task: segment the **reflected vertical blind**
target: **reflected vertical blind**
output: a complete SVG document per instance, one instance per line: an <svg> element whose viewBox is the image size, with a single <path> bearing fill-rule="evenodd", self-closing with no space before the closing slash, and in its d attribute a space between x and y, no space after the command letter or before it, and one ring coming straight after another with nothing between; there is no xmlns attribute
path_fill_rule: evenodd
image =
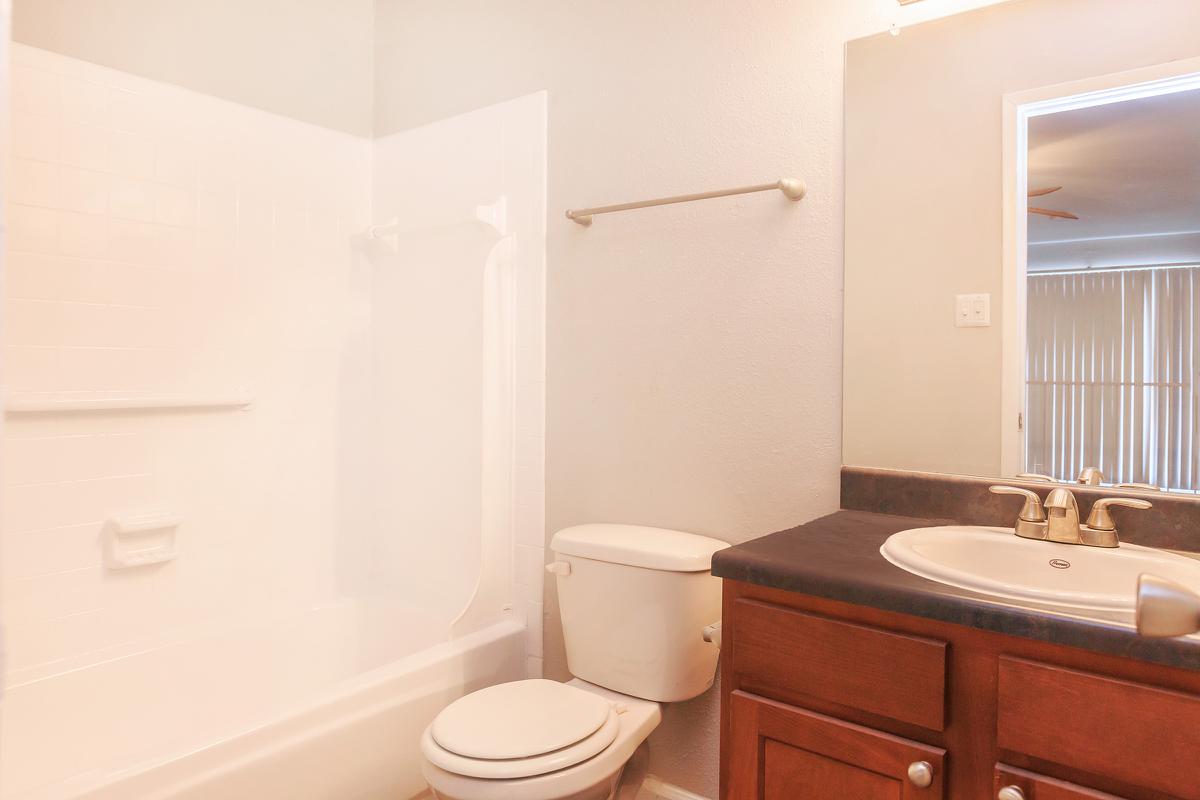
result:
<svg viewBox="0 0 1200 800"><path fill-rule="evenodd" d="M1108 482L1140 482L1170 489L1200 491L1200 451L1196 439L1200 429L1200 381L1197 374L1200 355L1200 266L1155 268L1029 275L1027 299L1026 469L1070 481L1086 466L1099 466Z"/></svg>

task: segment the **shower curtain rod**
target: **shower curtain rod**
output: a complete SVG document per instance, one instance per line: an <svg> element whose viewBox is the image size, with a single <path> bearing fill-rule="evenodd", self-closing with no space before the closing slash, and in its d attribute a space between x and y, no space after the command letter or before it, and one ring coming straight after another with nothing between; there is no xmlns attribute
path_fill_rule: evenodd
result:
<svg viewBox="0 0 1200 800"><path fill-rule="evenodd" d="M783 178L774 182L647 200L597 207L566 210L566 217L583 226L591 226L594 215L672 204L736 195L776 190L780 190L789 200L798 201L806 195L807 187L803 180L795 178Z"/></svg>

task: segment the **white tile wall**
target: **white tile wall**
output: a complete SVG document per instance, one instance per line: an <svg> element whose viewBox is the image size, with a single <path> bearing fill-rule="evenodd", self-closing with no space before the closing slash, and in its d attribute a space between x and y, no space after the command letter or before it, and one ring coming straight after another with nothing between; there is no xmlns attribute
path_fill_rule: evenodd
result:
<svg viewBox="0 0 1200 800"><path fill-rule="evenodd" d="M330 558L338 484L331 476L339 454L330 436L347 406L365 404L343 372L362 288L349 235L369 221L370 142L19 45L14 47L4 338L5 389L9 393L252 394L253 416L237 413L62 416L8 415L5 428L0 601L7 629L10 690L37 678L104 659L117 647L135 648L184 636L192 626L277 612L284 596L318 602L331 583L309 580ZM100 527L109 516L161 508L181 513L180 562L137 573L108 573L101 566ZM230 541L242 541L246 586L231 585L234 570L225 554Z"/></svg>
<svg viewBox="0 0 1200 800"><path fill-rule="evenodd" d="M445 609L428 610L448 584L472 589L471 564L437 532L472 484L430 482L438 491L413 495L437 466L454 464L443 437L427 436L429 460L418 459L397 420L423 408L395 406L393 399L426 396L430 413L444 413L453 390L478 419L477 387L453 384L454 372L414 372L423 357L436 365L455 364L433 342L479 352L478 310L448 325L475 283L433 285L413 263L379 262L353 237L371 222L372 183L384 180L370 142L17 44L13 61L13 113L3 331L7 397L251 396L252 410L56 415L8 414L4 425L0 525L0 614L7 629L7 714L0 716L0 761L13 766L0 773L0 797L76 771L124 764L228 723L232 712L266 711L284 700L284 687L311 691L318 676L367 668L445 634L470 591ZM490 116L499 151L469 123L456 126L500 183L477 188L481 203L505 193L525 250L517 276L515 472L506 612L527 622L528 674L542 672L544 509L544 96ZM170 701L178 726L131 724L152 710L130 704L118 736L87 735L106 715L78 720L76 741L59 743L78 758L48 759L56 733L38 728L48 746L30 735L53 695L43 680L95 665L95 685L119 680L119 659L182 640L245 626L253 620L277 621L278 663L188 665L193 672L225 676L196 696L239 696L193 709L164 684L151 692ZM101 526L114 515L158 510L181 514L178 560L158 567L113 573L102 564ZM308 648L303 664L285 657L304 639L287 640L286 620L372 594L368 627L340 626L341 641ZM418 175L387 173L417 212L437 206L411 189ZM413 315L439 291L448 291L449 310L427 309L427 328ZM457 535L472 548L478 541L478 512ZM382 498L399 498L397 517L380 515ZM462 436L463 454L477 459L478 441ZM481 174L464 161L460 177L469 182ZM420 500L424 518L403 517ZM417 361L389 360L394 353L416 354ZM468 246L466 269L481 268ZM413 598L412 585L429 586L427 594Z"/></svg>

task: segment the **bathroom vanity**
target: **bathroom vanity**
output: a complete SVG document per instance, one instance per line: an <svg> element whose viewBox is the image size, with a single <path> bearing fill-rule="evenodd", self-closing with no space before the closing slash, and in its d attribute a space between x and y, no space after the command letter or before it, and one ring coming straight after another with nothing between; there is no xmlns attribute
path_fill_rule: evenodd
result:
<svg viewBox="0 0 1200 800"><path fill-rule="evenodd" d="M937 798L964 800L1200 799L1200 640L1140 638L1131 627L998 604L972 593L920 578L888 563L878 550L891 533L947 521L859 511L840 511L822 519L723 551L714 557L713 572L724 579L722 675L721 791L722 800L865 800Z"/></svg>

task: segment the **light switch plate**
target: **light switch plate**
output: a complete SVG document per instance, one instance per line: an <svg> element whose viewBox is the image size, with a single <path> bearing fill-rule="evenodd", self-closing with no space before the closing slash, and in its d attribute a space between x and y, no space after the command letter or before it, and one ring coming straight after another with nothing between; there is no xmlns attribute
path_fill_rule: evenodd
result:
<svg viewBox="0 0 1200 800"><path fill-rule="evenodd" d="M985 293L981 294L962 294L956 296L955 315L955 327L986 327L991 325L990 316L990 294Z"/></svg>

